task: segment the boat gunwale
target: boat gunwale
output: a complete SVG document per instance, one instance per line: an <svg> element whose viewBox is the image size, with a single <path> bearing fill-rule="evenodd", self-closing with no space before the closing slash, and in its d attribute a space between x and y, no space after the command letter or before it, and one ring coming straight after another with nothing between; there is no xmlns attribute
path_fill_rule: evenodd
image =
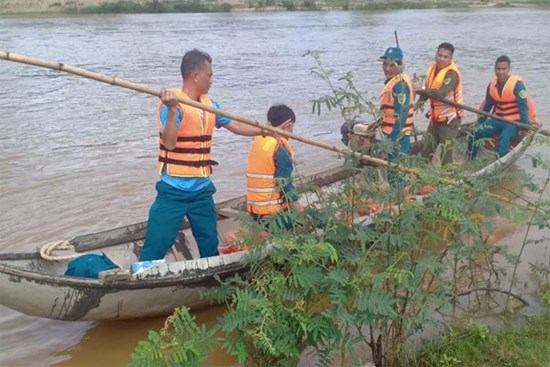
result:
<svg viewBox="0 0 550 367"><path fill-rule="evenodd" d="M98 288L105 289L105 288L122 290L125 289L141 289L177 286L188 286L206 281L211 281L215 275L220 278L224 278L246 269L248 266L242 263L240 259L220 265L204 268L189 269L188 274L178 274L166 276L159 278L133 279L118 281L103 281L98 279L75 277L71 276L48 274L49 273L31 271L15 266L7 264L0 264L0 274L5 274L11 277L14 276L29 281L43 282L54 285L59 285L81 287ZM192 262L198 262L202 260L207 260L208 258L186 260Z"/></svg>
<svg viewBox="0 0 550 367"><path fill-rule="evenodd" d="M505 155L494 161L488 165L483 167L479 170L468 175L471 178L480 178L492 173L502 167L502 170L505 170L516 162L516 161L525 151L529 147L533 140L535 135L535 132L531 130L528 130L519 142L518 144L513 147L511 147L509 152Z"/></svg>

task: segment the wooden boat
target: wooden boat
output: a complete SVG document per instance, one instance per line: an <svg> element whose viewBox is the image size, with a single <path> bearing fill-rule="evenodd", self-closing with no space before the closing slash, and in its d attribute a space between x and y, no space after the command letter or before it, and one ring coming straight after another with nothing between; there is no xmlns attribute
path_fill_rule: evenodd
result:
<svg viewBox="0 0 550 367"><path fill-rule="evenodd" d="M110 281L64 276L68 261L51 261L43 259L39 251L26 253L0 253L0 304L29 315L60 320L102 320L137 318L171 314L176 307L184 305L192 309L208 306L211 302L202 296L205 291L219 284L219 280L247 270L242 261L245 252L239 252L207 258L198 258L198 251L190 231L188 223L184 223L175 244L167 256L167 262L135 274L129 281ZM110 230L76 237L69 241L77 253L104 253L117 264L127 269L136 261L145 237L146 222ZM217 204L220 236L238 229L239 224L236 216L244 201L244 196ZM310 177L310 182L317 187L326 186L352 175L341 166Z"/></svg>
<svg viewBox="0 0 550 367"><path fill-rule="evenodd" d="M517 138L512 140L510 150L508 154L495 160L490 160L490 163L478 170L469 174L472 178L478 178L486 176L499 171L513 164L525 151L531 144L535 134L534 130L521 130ZM350 133L349 146L351 150L359 151L362 146L366 146L368 150L374 143L379 142L379 136L367 125L358 124ZM498 144L498 138L487 139L480 150L479 155L488 154L493 157L496 155L496 148ZM457 134L457 141L466 141L469 135L468 130L473 129L473 123L462 124ZM409 154L416 155L420 154L424 143L414 137L411 143Z"/></svg>
<svg viewBox="0 0 550 367"><path fill-rule="evenodd" d="M49 261L42 258L39 251L24 253L0 253L0 304L29 315L60 320L102 320L136 318L171 314L176 307L184 305L192 309L208 306L211 302L202 296L205 291L219 284L219 280L247 270L242 261L245 251L208 258L199 258L187 223L184 223L177 240L167 257L167 262L136 274L129 280L101 280L64 276L68 261ZM69 241L77 253L104 253L124 268L129 268L131 263L136 261L145 236L146 222L110 230L76 237ZM241 197L218 204L218 228L221 235L238 228L238 222L235 218L245 199ZM507 155L476 172L473 176L483 176L512 163L521 155L530 144L534 134L530 131ZM309 181L316 187L323 187L350 177L351 173L342 166L312 176ZM419 151L419 142L413 144L412 152Z"/></svg>

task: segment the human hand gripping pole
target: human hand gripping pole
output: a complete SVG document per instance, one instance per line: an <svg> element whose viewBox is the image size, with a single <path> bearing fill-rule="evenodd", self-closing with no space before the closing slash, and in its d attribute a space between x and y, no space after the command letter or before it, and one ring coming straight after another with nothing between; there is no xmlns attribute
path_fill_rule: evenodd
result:
<svg viewBox="0 0 550 367"><path fill-rule="evenodd" d="M160 97L161 95L161 89L153 88L148 86L135 83L122 79L105 75L69 65L60 62L50 61L0 50L0 59L47 68L72 74L95 80L104 83ZM268 124L251 119L239 116L229 112L216 109L207 105L188 99L177 96L178 101L184 104L235 120L258 128L272 133L275 135L284 136L305 143L342 154L354 153L358 157L375 165L386 166L390 165L387 161L367 155L363 155L352 151L348 149L339 148L332 144L326 143L303 137L293 133L276 128Z"/></svg>
<svg viewBox="0 0 550 367"><path fill-rule="evenodd" d="M249 118L241 117L226 111L222 111L201 103L188 99L177 96L178 101L186 105L201 109L205 111L224 116L237 121L256 127L260 129L305 143L342 154L353 154L359 158L372 164L393 169L405 174L412 174L420 177L421 173L414 169L400 166L381 159L366 155L346 149L339 148L334 145L303 137L298 135ZM148 86L135 83L118 78L105 75L69 65L59 62L50 61L0 50L0 58L9 61L42 67L77 75L104 83L156 96L161 98L161 89L153 88ZM442 184L464 187L465 183L443 178L438 179ZM502 201L510 203L511 200L489 192L488 194L493 197Z"/></svg>
<svg viewBox="0 0 550 367"><path fill-rule="evenodd" d="M540 125L533 121L529 125L519 122L478 109L456 102L450 101L431 92L427 90L420 89L415 92L421 95L428 97L449 105L455 107L475 113L479 115L483 116L500 121L513 125L521 129L526 130L530 130L541 134L550 137L550 133L548 130L542 129Z"/></svg>

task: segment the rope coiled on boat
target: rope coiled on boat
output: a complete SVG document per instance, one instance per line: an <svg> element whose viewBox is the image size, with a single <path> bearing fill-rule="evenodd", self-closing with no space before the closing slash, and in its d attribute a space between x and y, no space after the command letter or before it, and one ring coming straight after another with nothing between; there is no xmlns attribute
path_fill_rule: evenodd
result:
<svg viewBox="0 0 550 367"><path fill-rule="evenodd" d="M50 261L57 261L70 260L75 258L79 256L78 254L62 255L51 255L52 251L57 250L69 250L74 251L74 246L70 244L70 242L66 240L60 240L58 241L53 241L48 243L44 245L40 248L40 254L43 259Z"/></svg>

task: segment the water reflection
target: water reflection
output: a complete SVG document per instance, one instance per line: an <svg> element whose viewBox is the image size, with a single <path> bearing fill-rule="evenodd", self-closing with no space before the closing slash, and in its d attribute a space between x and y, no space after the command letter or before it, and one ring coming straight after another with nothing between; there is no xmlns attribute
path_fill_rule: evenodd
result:
<svg viewBox="0 0 550 367"><path fill-rule="evenodd" d="M164 325L165 317L144 319L93 323L77 344L58 352L51 354L57 359L64 359L52 365L56 367L95 367L99 365L120 366L127 366L138 341L147 339L148 330L159 331ZM224 306L217 306L194 312L195 320L198 325L205 325L211 328L216 322L217 318L223 314ZM206 363L213 366L231 366L237 362L220 349L215 349ZM99 355L102 351L108 355L108 362Z"/></svg>

